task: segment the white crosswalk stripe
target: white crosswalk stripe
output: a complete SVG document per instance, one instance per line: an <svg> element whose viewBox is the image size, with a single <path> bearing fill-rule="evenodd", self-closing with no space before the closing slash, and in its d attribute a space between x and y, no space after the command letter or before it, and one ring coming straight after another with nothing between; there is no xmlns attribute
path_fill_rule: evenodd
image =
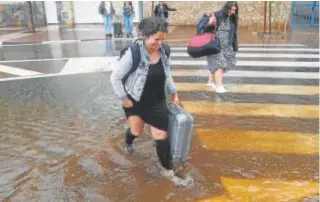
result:
<svg viewBox="0 0 320 202"><path fill-rule="evenodd" d="M319 53L319 49L313 48L309 48L303 45L295 44L274 44L264 45L260 44L256 45L248 44L248 48L243 46L239 47L239 51L236 55L237 59L236 66L241 66L242 68L240 72L237 68L231 70L225 74L226 78L230 77L239 78L270 78L303 79L319 79L319 73L316 69L319 69L319 60L320 56L315 52ZM188 55L186 47L172 47L171 58L170 63L172 67L172 72L174 76L184 77L185 76L193 76L191 77L199 76L204 77L209 76L208 70L204 68L207 64L205 57L194 59ZM312 72L301 72L302 68L311 69L315 69ZM295 68L301 68L299 72L295 72ZM179 70L175 69L174 66L180 66ZM257 51L265 51L265 53L257 53ZM245 70L246 67L250 67L250 70ZM195 67L199 67L199 70L195 70ZM254 69L259 67L258 72ZM282 70L277 70L277 68L282 68ZM273 67L272 71L269 70Z"/></svg>
<svg viewBox="0 0 320 202"><path fill-rule="evenodd" d="M320 57L320 55L316 54L286 54L268 53L245 53L239 52L241 53L237 53L236 57L239 58L305 58L314 58L319 59ZM189 57L188 53L184 52L173 52L171 55L171 57Z"/></svg>
<svg viewBox="0 0 320 202"><path fill-rule="evenodd" d="M21 69L22 68L17 68L9 66L3 65L0 64L0 73L3 72L9 74L23 76L27 76L38 75L42 74L42 73L29 70Z"/></svg>
<svg viewBox="0 0 320 202"><path fill-rule="evenodd" d="M319 49L314 48L310 48L304 45L298 44L243 44L239 47L239 51L236 56L237 58L236 66L242 66L242 71L237 70L237 67L226 74L226 77L239 77L262 78L290 78L295 79L299 78L304 79L315 79L319 77L319 72L315 70L319 68L319 53ZM38 72L5 65L9 63L42 62L51 62L62 60L66 60L68 61L59 73L50 75L73 74L88 72L105 71L111 71L113 68L103 68L103 65L96 65L102 63L108 64L105 66L116 66L116 64L110 64L110 62L115 61L117 57L79 57L77 58L59 58L37 59L16 60L8 61L1 61L2 67L0 68L0 72L21 76L29 76L33 78L39 77L42 72ZM171 59L170 63L172 67L177 66L185 66L186 68L182 71L180 71L180 76L185 75L185 76L193 74L188 69L188 67L197 67L202 68L207 65L206 58L204 57L198 59L194 59L189 56L186 51L186 47L171 47ZM295 72L295 68L304 68L313 69L316 71L308 72ZM282 70L277 71L275 70L270 72L270 67L275 68L282 68ZM255 67L259 67L259 71L255 71ZM207 75L202 71L201 76ZM250 67L250 71L245 69L244 68ZM177 71L173 69L173 75ZM45 77L45 74L40 76ZM266 53L257 52L261 51Z"/></svg>
<svg viewBox="0 0 320 202"><path fill-rule="evenodd" d="M304 67L315 68L319 68L319 62L302 62L282 61L254 61L238 60L235 65L242 66L254 67L257 66L271 67L269 66L278 67L288 67L286 68L295 67ZM207 62L204 60L201 61L197 60L191 61L193 60L175 60L173 56L170 63L172 65L183 65L187 66L196 65L202 66L207 65Z"/></svg>
<svg viewBox="0 0 320 202"><path fill-rule="evenodd" d="M292 78L311 79L315 79L319 78L319 73L299 72L289 72L269 71L245 71L233 70L228 72L223 76L226 77L243 77L264 78ZM196 70L192 71L184 70L174 70L173 73L174 77L175 75L182 76L208 76L208 71L206 70Z"/></svg>
<svg viewBox="0 0 320 202"><path fill-rule="evenodd" d="M282 46L280 48L268 47L239 47L239 52L244 51L268 51L272 52L277 51L282 51L287 52L285 51L296 52L314 52L319 53L319 49L315 48L290 48ZM185 47L172 47L171 50L174 51L185 51L188 49Z"/></svg>

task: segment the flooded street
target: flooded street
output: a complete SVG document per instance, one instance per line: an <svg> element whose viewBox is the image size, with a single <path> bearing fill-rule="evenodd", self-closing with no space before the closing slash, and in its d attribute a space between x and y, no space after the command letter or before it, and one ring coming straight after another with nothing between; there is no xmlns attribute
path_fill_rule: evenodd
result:
<svg viewBox="0 0 320 202"><path fill-rule="evenodd" d="M121 108L112 92L108 79L110 73L94 73L89 74L11 81L0 84L1 97L0 101L1 125L0 158L1 185L0 198L5 201L146 201L151 197L161 201L229 201L293 201L316 195L318 191L318 137L316 133L318 129L317 106L309 106L309 118L302 119L281 117L277 122L261 116L244 116L234 117L220 114L215 108L209 105L212 101L207 104L195 101L196 107L189 103L188 94L182 97L188 110L197 114L195 118L196 129L192 144L191 163L196 183L192 188L175 187L170 181L160 176L155 165L157 158L150 138L146 135L136 141L137 153L131 157L125 156L121 150L122 138L125 122ZM217 103L222 111L233 105ZM285 113L301 114L297 111L281 111L277 113ZM248 200L254 196L257 200ZM242 109L250 111L250 107ZM241 113L238 109L235 113Z"/></svg>
<svg viewBox="0 0 320 202"><path fill-rule="evenodd" d="M180 97L186 109L193 114L195 119L190 162L195 183L192 187L179 187L160 175L156 164L158 160L150 136L144 135L135 141L136 153L132 156L127 156L122 152L123 132L128 126L121 106L114 94L109 81L110 72L95 72L83 74L45 76L38 78L7 80L0 81L0 201L77 201L145 201L254 202L296 202L318 201L319 189L319 72L318 59L319 50L306 47L268 47L240 46L239 63L234 71L226 74L225 81L228 93L220 95L212 92L206 85L207 80L206 69L200 65L201 60L193 60L182 55L183 49L173 48L172 63L172 73L178 89ZM58 73L68 61L68 57L81 58L104 55L107 44L97 42L96 45L83 43L60 45L66 48L61 51L56 45L40 47L46 49L41 57L35 55L25 58L22 53L18 55L12 54L15 48L9 47L2 50L3 56L9 56L0 64L44 73ZM263 55L268 52L278 54L276 66L272 66L273 59ZM284 58L291 53L305 55L300 58ZM56 59L61 52L60 61L40 61L44 59ZM106 56L117 55L121 45L116 52L109 52ZM11 78L6 74L0 72L1 78ZM88 47L95 48L93 53L89 54ZM251 54L261 53L260 59ZM24 47L23 52L33 52ZM30 59L24 63L18 60Z"/></svg>

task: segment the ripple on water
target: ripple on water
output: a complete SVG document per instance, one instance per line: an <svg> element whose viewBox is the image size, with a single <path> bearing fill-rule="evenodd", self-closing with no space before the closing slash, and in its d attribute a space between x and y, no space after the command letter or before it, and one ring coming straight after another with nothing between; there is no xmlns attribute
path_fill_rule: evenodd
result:
<svg viewBox="0 0 320 202"><path fill-rule="evenodd" d="M171 182L161 177L155 165L157 161L156 153L150 138L141 137L136 140L136 154L129 157L123 154L122 147L123 132L127 125L119 100L114 95L112 88L108 80L110 73L96 73L92 74L64 76L52 78L32 79L1 83L0 88L0 161L0 199L11 196L13 201L27 199L25 193L30 190L30 201L127 201L152 197L161 200L186 201L185 196L190 196L189 200L204 199L212 197L229 196L226 190L228 186L220 179L225 176L238 180L254 180L263 178L300 179L318 180L319 176L316 159L310 155L303 156L253 152L220 151L202 147L197 135L193 137L194 142L192 152L196 178L195 185L189 189L176 188ZM197 127L209 128L216 132L216 126L220 125L220 129L227 123L231 127L241 127L262 123L258 118L246 119L239 118L227 119L217 116L213 117L209 115ZM184 94L193 100L200 99L225 102L239 102L235 98L225 95L213 97L211 92ZM258 193L262 188L258 185L253 184L249 186L240 183L235 185L241 190L252 193ZM230 139L220 130L219 141L227 145ZM297 180L287 186L303 188L307 184ZM104 155L101 163L93 155L101 151ZM34 189L23 189L28 181L34 183ZM282 192L269 186L268 191L278 194ZM263 130L272 123L263 121ZM305 120L306 128L315 123ZM199 77L191 77L191 80L199 80ZM209 141L218 141L213 136ZM315 199L311 196L304 201ZM199 124L199 116L194 119ZM275 130L281 129L279 123ZM115 136L116 141L110 141ZM289 126L285 131L291 130ZM207 109L200 110L201 113ZM297 130L292 126L292 130ZM285 164L286 168L282 170Z"/></svg>

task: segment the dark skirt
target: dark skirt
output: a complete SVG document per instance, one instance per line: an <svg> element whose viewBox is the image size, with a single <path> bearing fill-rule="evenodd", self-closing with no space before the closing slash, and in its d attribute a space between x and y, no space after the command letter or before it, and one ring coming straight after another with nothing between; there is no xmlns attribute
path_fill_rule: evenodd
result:
<svg viewBox="0 0 320 202"><path fill-rule="evenodd" d="M137 102L133 101L133 99L131 99L133 102L134 106L130 108L127 108L123 107L125 114L127 118L131 116L138 116L147 124L158 129L163 131L167 131L168 130L169 120L169 109L168 111L166 100L161 101L155 104L150 105L148 104L144 104Z"/></svg>

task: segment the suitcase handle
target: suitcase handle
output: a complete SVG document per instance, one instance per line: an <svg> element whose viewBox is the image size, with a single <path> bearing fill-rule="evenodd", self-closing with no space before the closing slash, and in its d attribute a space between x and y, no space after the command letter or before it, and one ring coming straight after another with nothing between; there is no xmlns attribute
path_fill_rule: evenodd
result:
<svg viewBox="0 0 320 202"><path fill-rule="evenodd" d="M168 102L168 108L170 113L175 113L172 111L179 111L180 113L184 111L185 110L181 107L177 105L172 102Z"/></svg>

